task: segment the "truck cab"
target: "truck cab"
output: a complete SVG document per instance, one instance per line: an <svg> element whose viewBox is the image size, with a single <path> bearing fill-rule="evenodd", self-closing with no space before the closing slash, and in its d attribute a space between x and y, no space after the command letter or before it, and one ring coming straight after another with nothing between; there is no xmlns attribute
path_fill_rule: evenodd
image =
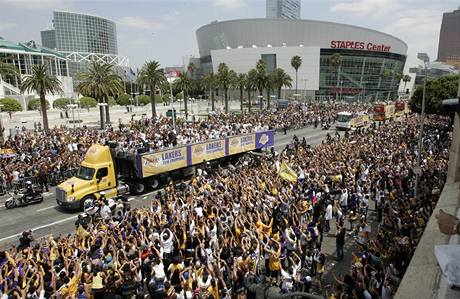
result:
<svg viewBox="0 0 460 299"><path fill-rule="evenodd" d="M105 197L110 198L118 195L119 191L114 162L111 153L109 146L104 146L97 144L93 144L86 154L84 159L76 175L62 183L56 189L56 198L58 205L73 210L77 210L82 208L86 200L98 199L101 191L105 191Z"/></svg>
<svg viewBox="0 0 460 299"><path fill-rule="evenodd" d="M352 123L353 117L352 113L348 112L339 112L337 115L336 123L336 127L337 129L350 130L352 127Z"/></svg>

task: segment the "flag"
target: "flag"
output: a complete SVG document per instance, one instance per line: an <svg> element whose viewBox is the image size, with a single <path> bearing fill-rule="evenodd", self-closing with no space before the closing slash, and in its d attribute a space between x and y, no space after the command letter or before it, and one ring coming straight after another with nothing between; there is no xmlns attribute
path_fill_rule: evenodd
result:
<svg viewBox="0 0 460 299"><path fill-rule="evenodd" d="M293 182L297 182L297 180L298 178L296 173L285 163L281 163L280 167L278 171L279 176L288 181Z"/></svg>

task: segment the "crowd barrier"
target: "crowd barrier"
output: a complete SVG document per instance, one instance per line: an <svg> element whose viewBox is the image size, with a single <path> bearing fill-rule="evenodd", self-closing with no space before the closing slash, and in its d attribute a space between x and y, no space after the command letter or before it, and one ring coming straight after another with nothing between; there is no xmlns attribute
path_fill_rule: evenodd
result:
<svg viewBox="0 0 460 299"><path fill-rule="evenodd" d="M27 181L31 181L33 185L39 186L40 182L38 176L33 176L31 177L23 177L16 181L0 181L0 195L3 195L13 191L18 190L25 189ZM47 175L47 180L48 186L56 186L62 182L70 178L76 174L78 169L70 169L64 171L56 172L52 172Z"/></svg>

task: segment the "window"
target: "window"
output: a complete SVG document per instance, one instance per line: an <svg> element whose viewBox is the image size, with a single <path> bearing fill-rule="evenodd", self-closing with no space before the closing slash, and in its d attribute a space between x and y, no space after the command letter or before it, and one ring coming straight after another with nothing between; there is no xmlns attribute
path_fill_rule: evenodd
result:
<svg viewBox="0 0 460 299"><path fill-rule="evenodd" d="M261 58L265 63L267 67L267 72L269 73L273 72L276 68L276 54L263 54L262 53Z"/></svg>
<svg viewBox="0 0 460 299"><path fill-rule="evenodd" d="M107 176L108 174L108 168L102 168L98 170L96 177L98 178L102 178Z"/></svg>

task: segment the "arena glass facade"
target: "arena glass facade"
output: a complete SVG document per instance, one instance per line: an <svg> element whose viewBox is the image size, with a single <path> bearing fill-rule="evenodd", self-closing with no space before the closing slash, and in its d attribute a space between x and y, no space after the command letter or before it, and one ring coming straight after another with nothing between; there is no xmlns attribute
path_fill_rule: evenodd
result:
<svg viewBox="0 0 460 299"><path fill-rule="evenodd" d="M371 52L355 50L335 49L321 49L320 54L320 70L319 89L316 93L317 97L337 97L341 98L346 97L351 97L361 99L376 99L395 98L397 95L398 87L400 82L397 78L398 74L403 72L406 56L393 53L383 52ZM341 64L337 66L332 64L332 55L339 54L341 59Z"/></svg>

